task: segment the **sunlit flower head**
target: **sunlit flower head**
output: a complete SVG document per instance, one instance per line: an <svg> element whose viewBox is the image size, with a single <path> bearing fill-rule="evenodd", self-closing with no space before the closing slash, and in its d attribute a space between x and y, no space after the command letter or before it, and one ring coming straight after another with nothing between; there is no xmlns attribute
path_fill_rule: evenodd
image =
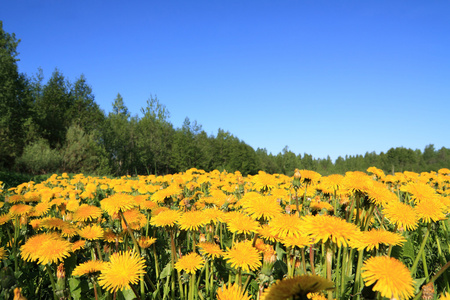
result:
<svg viewBox="0 0 450 300"><path fill-rule="evenodd" d="M83 249L85 247L86 241L84 240L77 240L79 241L75 241L72 245L72 251L74 252L78 250Z"/></svg>
<svg viewBox="0 0 450 300"><path fill-rule="evenodd" d="M249 300L251 299L249 295L238 285L236 284L232 284L234 285L229 285L227 288L227 285L223 285L223 286L218 288L217 291L217 299L220 300Z"/></svg>
<svg viewBox="0 0 450 300"><path fill-rule="evenodd" d="M4 259L6 256L6 252L4 248L5 247L0 247L0 261Z"/></svg>
<svg viewBox="0 0 450 300"><path fill-rule="evenodd" d="M306 183L317 183L320 179L322 177L321 174L311 170L299 170L301 176L301 180Z"/></svg>
<svg viewBox="0 0 450 300"><path fill-rule="evenodd" d="M75 267L76 268L72 271L72 275L76 276L80 276L84 275L89 276L94 275L102 271L105 265L105 261L95 260L91 260L86 262L82 263Z"/></svg>
<svg viewBox="0 0 450 300"><path fill-rule="evenodd" d="M436 197L436 192L434 188L427 184L423 182L418 181L416 182L412 182L408 184L405 188L407 192L411 195L411 198L416 204L420 202L420 201L432 199L432 198Z"/></svg>
<svg viewBox="0 0 450 300"><path fill-rule="evenodd" d="M67 224L67 225L61 228L61 235L62 237L66 237L70 238L76 236L78 233L78 229L75 225L69 224Z"/></svg>
<svg viewBox="0 0 450 300"><path fill-rule="evenodd" d="M445 213L446 207L437 197L422 200L416 204L414 208L420 220L426 223L437 222L446 218Z"/></svg>
<svg viewBox="0 0 450 300"><path fill-rule="evenodd" d="M278 238L276 235L272 234L270 226L266 224L263 224L258 230L258 236L267 241L274 242L278 240Z"/></svg>
<svg viewBox="0 0 450 300"><path fill-rule="evenodd" d="M202 242L197 245L200 250L201 253L205 256L213 259L216 258L223 256L223 252L224 253L220 248L220 246L214 243L208 242Z"/></svg>
<svg viewBox="0 0 450 300"><path fill-rule="evenodd" d="M243 242L239 242L234 244L232 248L227 250L224 254L224 258L230 263L232 267L236 269L240 268L244 271L253 271L257 269L261 266L261 256L257 249L253 247L250 241L245 241Z"/></svg>
<svg viewBox="0 0 450 300"><path fill-rule="evenodd" d="M17 216L21 216L29 213L32 211L33 207L29 205L23 204L17 204L10 207L9 214L13 217Z"/></svg>
<svg viewBox="0 0 450 300"><path fill-rule="evenodd" d="M123 242L123 239L121 235L114 233L111 229L107 229L104 231L103 240L109 243L116 243Z"/></svg>
<svg viewBox="0 0 450 300"><path fill-rule="evenodd" d="M384 256L380 256L376 257L372 257L366 260L362 268L362 277L367 287L375 284L372 289L379 292L382 297L401 299L410 299L414 294L414 282L410 272L404 264L395 258Z"/></svg>
<svg viewBox="0 0 450 300"><path fill-rule="evenodd" d="M161 212L157 215L152 217L150 223L152 225L158 227L165 227L165 226L169 227L173 227L177 222L181 216L181 212L180 211L172 210L168 209L170 210L165 210Z"/></svg>
<svg viewBox="0 0 450 300"><path fill-rule="evenodd" d="M319 292L325 290L329 290L334 287L334 283L322 277L313 275L304 275L302 276L298 276L291 278L287 278L277 282L271 286L265 294L264 300L284 300L293 298L296 299L300 299L305 298L307 294Z"/></svg>
<svg viewBox="0 0 450 300"><path fill-rule="evenodd" d="M293 236L282 239L281 243L287 247L295 247L302 248L310 245L313 243L311 237L310 237L306 235L301 235L297 236Z"/></svg>
<svg viewBox="0 0 450 300"><path fill-rule="evenodd" d="M135 207L136 204L134 200L134 196L126 194L118 193L120 194L115 194L111 196L100 201L101 208L105 211L111 216L115 214L119 213L119 211L125 211Z"/></svg>
<svg viewBox="0 0 450 300"><path fill-rule="evenodd" d="M418 220L419 222L418 216L415 210L411 206L404 203L397 201L399 202L393 202L386 205L383 210L386 218L393 224L397 226L405 229L411 231L416 229L418 225Z"/></svg>
<svg viewBox="0 0 450 300"><path fill-rule="evenodd" d="M143 249L145 249L149 247L155 243L156 242L156 238L151 237L147 237L143 236L139 238L138 241L139 246Z"/></svg>
<svg viewBox="0 0 450 300"><path fill-rule="evenodd" d="M55 234L40 234L32 237L22 246L20 248L21 252L21 256L24 260L29 261L38 261L39 264L57 263L70 255L68 254L72 251L72 247L71 243L66 240L62 239L59 235Z"/></svg>
<svg viewBox="0 0 450 300"><path fill-rule="evenodd" d="M283 210L277 200L274 196L265 196L258 194L258 196L252 198L242 204L245 212L251 216L256 219L270 220L277 216L281 214Z"/></svg>
<svg viewBox="0 0 450 300"><path fill-rule="evenodd" d="M79 206L79 208L74 212L73 216L73 220L76 221L83 221L81 222L91 221L101 217L102 213L102 210L98 207L86 204L83 204Z"/></svg>
<svg viewBox="0 0 450 300"><path fill-rule="evenodd" d="M94 225L85 226L78 231L79 236L87 240L97 240L102 238L104 233L104 232L103 228L99 225L98 224L94 224Z"/></svg>
<svg viewBox="0 0 450 300"><path fill-rule="evenodd" d="M317 215L315 216L309 216L304 218L305 222L304 226L305 230L315 242L320 241L324 243L329 240L335 244L339 247L344 246L348 246L350 240L355 238L359 235L359 230L356 225L347 222L343 219L334 216L324 215Z"/></svg>
<svg viewBox="0 0 450 300"><path fill-rule="evenodd" d="M162 189L156 192L151 196L151 200L158 203L164 202L166 199L170 199L173 197L175 197L183 192L183 191L177 184L173 184L163 189Z"/></svg>
<svg viewBox="0 0 450 300"><path fill-rule="evenodd" d="M183 213L179 219L178 218L178 223L181 230L185 230L196 231L208 223L209 223L209 219L208 216L203 213L203 211L190 211Z"/></svg>
<svg viewBox="0 0 450 300"><path fill-rule="evenodd" d="M145 260L136 253L129 251L111 254L110 262L106 263L99 278L99 284L105 289L110 292L123 291L121 290L129 289L129 285L138 283L140 276L141 275L145 274Z"/></svg>
<svg viewBox="0 0 450 300"><path fill-rule="evenodd" d="M283 214L276 217L269 222L270 230L272 235L283 239L284 238L298 236L303 235L305 222L296 215L291 215Z"/></svg>
<svg viewBox="0 0 450 300"><path fill-rule="evenodd" d="M232 233L243 234L247 234L256 233L260 227L258 222L250 217L246 215L240 213L236 213L231 215L234 216L227 222L228 228Z"/></svg>
<svg viewBox="0 0 450 300"><path fill-rule="evenodd" d="M123 213L122 226L123 229L125 230L127 227L124 220L125 219L129 227L133 230L138 230L142 228L146 225L147 221L147 217L136 208L134 208L123 212Z"/></svg>
<svg viewBox="0 0 450 300"><path fill-rule="evenodd" d="M48 229L53 229L51 230L57 229L61 230L63 228L71 224L67 222L60 218L54 217L46 217L45 219L44 217L40 223L40 227Z"/></svg>
<svg viewBox="0 0 450 300"><path fill-rule="evenodd" d="M402 245L406 240L402 235L384 230L380 229L374 229L365 232L359 237L360 243L359 249L365 249L367 250L378 249L381 244L391 246Z"/></svg>
<svg viewBox="0 0 450 300"><path fill-rule="evenodd" d="M32 212L31 215L37 217L41 217L45 215L49 212L50 208L50 206L48 203L42 202L40 203L39 203L35 206L34 207Z"/></svg>
<svg viewBox="0 0 450 300"><path fill-rule="evenodd" d="M189 274L194 274L197 270L201 269L205 262L203 258L195 252L192 252L188 254L183 256L179 259L175 265L175 268L179 271L183 270L184 271Z"/></svg>
<svg viewBox="0 0 450 300"><path fill-rule="evenodd" d="M6 223L11 220L11 216L8 214L2 214L4 215L0 215L0 225L2 225Z"/></svg>

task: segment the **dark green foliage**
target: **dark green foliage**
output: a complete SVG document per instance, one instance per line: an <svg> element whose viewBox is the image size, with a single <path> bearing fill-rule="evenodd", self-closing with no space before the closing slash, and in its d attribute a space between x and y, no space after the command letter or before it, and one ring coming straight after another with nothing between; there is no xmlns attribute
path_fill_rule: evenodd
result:
<svg viewBox="0 0 450 300"><path fill-rule="evenodd" d="M24 172L28 172L32 174L44 174L53 172L57 172L61 166L62 162L62 157L58 150L52 149L48 143L46 139L39 139L25 147L22 155L17 161L17 166L20 170Z"/></svg>
<svg viewBox="0 0 450 300"><path fill-rule="evenodd" d="M98 141L94 133L87 134L79 125L72 125L67 132L66 142L64 146L61 150L62 162L62 167L65 172L74 173L101 174L100 175L108 174L109 170L106 151L105 150Z"/></svg>
<svg viewBox="0 0 450 300"><path fill-rule="evenodd" d="M15 38L15 35L4 32L3 28L3 24L0 20L0 167L12 167L15 158L21 155L24 144L25 129L24 124L29 117L29 110L31 97L28 87L28 83L24 75L18 72L17 59L17 47L20 41Z"/></svg>

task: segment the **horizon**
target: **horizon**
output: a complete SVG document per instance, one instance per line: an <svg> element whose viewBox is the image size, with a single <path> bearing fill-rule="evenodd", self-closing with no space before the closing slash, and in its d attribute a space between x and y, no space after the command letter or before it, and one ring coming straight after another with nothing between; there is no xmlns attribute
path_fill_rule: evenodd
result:
<svg viewBox="0 0 450 300"><path fill-rule="evenodd" d="M5 32L13 34L21 41L18 46L19 71L32 77L42 67L46 82L56 68L73 83L82 73L93 90L96 102L107 115L118 92L131 113L141 116L140 110L151 96L156 97L170 112L170 121L176 129L181 127L185 117L197 122L208 135L215 135L219 128L229 132L255 149L260 148L276 156L286 146L297 155L308 154L319 160L329 157L334 163L338 157L385 153L390 149L400 147L423 151L427 145L433 144L436 150L450 146L446 120L449 108L450 46L448 14L450 3L442 1L425 4L419 1L369 2L348 1L344 3L310 2L226 1L185 3L177 0L163 3L138 1L130 5L118 1L100 2L82 2L32 1L7 2L0 16Z"/></svg>

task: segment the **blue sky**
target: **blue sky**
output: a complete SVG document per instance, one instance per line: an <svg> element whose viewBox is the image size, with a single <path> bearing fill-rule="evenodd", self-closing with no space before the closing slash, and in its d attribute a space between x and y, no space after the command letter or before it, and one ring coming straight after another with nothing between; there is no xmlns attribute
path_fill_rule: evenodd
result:
<svg viewBox="0 0 450 300"><path fill-rule="evenodd" d="M96 101L107 114L111 110L113 101L119 92L132 114L137 116L150 96L156 97L170 111L170 123L180 128L186 116L198 122L208 134L215 135L220 127L228 131L254 148L264 148L276 155L286 146L296 154L310 153L316 158L330 157L334 160L339 156L385 152L394 146L423 150L426 145L434 144L436 149L443 147L450 148L449 118L450 98L450 1L288 1L240 0L170 1L100 1L10 0L3 2L0 14L4 30L22 40L18 47L20 71L31 76L42 66L46 81L57 67L72 83L83 73L93 89Z"/></svg>

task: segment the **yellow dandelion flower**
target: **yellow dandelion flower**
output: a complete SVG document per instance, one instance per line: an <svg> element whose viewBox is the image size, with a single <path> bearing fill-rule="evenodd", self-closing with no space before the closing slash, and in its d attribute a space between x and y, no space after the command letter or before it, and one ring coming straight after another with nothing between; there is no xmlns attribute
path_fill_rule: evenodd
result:
<svg viewBox="0 0 450 300"><path fill-rule="evenodd" d="M143 210L151 210L157 207L157 203L149 200L145 201L144 201L139 204L140 208Z"/></svg>
<svg viewBox="0 0 450 300"><path fill-rule="evenodd" d="M325 201L317 201L313 200L315 201L311 201L310 205L310 209L313 211L320 211L323 209L330 212L334 211L334 207L332 205Z"/></svg>
<svg viewBox="0 0 450 300"><path fill-rule="evenodd" d="M164 226L172 227L174 226L181 216L181 212L180 211L172 210L168 209L170 210L165 210L161 212L157 215L153 217L152 218L150 222L151 225L159 227L166 227Z"/></svg>
<svg viewBox="0 0 450 300"><path fill-rule="evenodd" d="M395 258L384 256L380 256L376 257L372 257L366 260L362 268L362 277L366 286L374 285L372 290L380 292L382 297L402 299L410 299L414 294L414 283L410 272L404 264Z"/></svg>
<svg viewBox="0 0 450 300"><path fill-rule="evenodd" d="M40 228L40 224L42 220L40 219L32 219L34 220L30 220L29 224L33 227L32 228L36 230Z"/></svg>
<svg viewBox="0 0 450 300"><path fill-rule="evenodd" d="M185 230L197 231L200 228L210 222L207 215L203 214L203 211L188 211L183 214L177 221L180 227L180 229Z"/></svg>
<svg viewBox="0 0 450 300"><path fill-rule="evenodd" d="M67 222L60 218L54 217L46 217L48 218L43 218L40 224L40 227L48 229L58 229L60 230L68 225L70 225L71 224Z"/></svg>
<svg viewBox="0 0 450 300"><path fill-rule="evenodd" d="M95 240L100 239L103 237L104 231L102 227L96 224L93 225L84 227L79 230L78 233L80 236L81 237L88 240Z"/></svg>
<svg viewBox="0 0 450 300"><path fill-rule="evenodd" d="M6 252L4 248L5 247L0 247L0 261L4 259L6 256Z"/></svg>
<svg viewBox="0 0 450 300"><path fill-rule="evenodd" d="M20 249L22 258L27 261L38 261L39 264L57 263L58 262L69 256L69 252L71 252L72 247L71 243L66 240L62 239L59 235L55 234L41 234L31 237Z"/></svg>
<svg viewBox="0 0 450 300"><path fill-rule="evenodd" d="M128 226L133 230L138 230L145 226L147 222L147 217L136 208L125 211L123 214L123 216L127 222ZM122 220L122 228L126 229L127 227L123 219Z"/></svg>
<svg viewBox="0 0 450 300"><path fill-rule="evenodd" d="M258 230L260 226L258 221L257 221L246 215L240 213L236 213L232 215L232 217L227 223L228 228L232 233L245 234L257 233Z"/></svg>
<svg viewBox="0 0 450 300"><path fill-rule="evenodd" d="M122 236L115 233L110 229L107 229L104 231L103 240L109 243L116 243L123 242L123 240Z"/></svg>
<svg viewBox="0 0 450 300"><path fill-rule="evenodd" d="M93 275L102 271L105 265L105 261L95 260L89 260L76 266L72 273L73 276L81 276L85 275L89 276Z"/></svg>
<svg viewBox="0 0 450 300"><path fill-rule="evenodd" d="M227 286L225 285L217 289L217 299L220 300L249 300L251 299L249 295L245 293L239 285L235 284Z"/></svg>
<svg viewBox="0 0 450 300"><path fill-rule="evenodd" d="M175 197L183 192L183 191L178 185L174 184L172 184L166 188L158 191L154 193L151 197L151 200L154 201L158 203L163 202L167 199L169 199L173 197Z"/></svg>
<svg viewBox="0 0 450 300"><path fill-rule="evenodd" d="M220 248L220 246L214 243L208 242L202 242L197 245L200 250L201 253L205 256L212 259L217 258L223 256L223 252Z"/></svg>
<svg viewBox="0 0 450 300"><path fill-rule="evenodd" d="M282 239L281 243L285 245L287 247L294 247L303 248L312 244L313 243L311 237L305 235L302 235L298 236L293 236Z"/></svg>
<svg viewBox="0 0 450 300"><path fill-rule="evenodd" d="M245 271L250 272L248 271L253 271L257 269L261 266L261 256L257 249L253 247L250 241L246 241L240 242L234 244L232 248L227 250L224 254L224 258L230 263L232 268L240 268Z"/></svg>
<svg viewBox="0 0 450 300"><path fill-rule="evenodd" d="M86 243L86 241L84 240L80 240L75 242L72 244L72 252L74 252L78 250L83 249Z"/></svg>
<svg viewBox="0 0 450 300"><path fill-rule="evenodd" d="M277 216L281 214L283 210L277 200L274 196L264 196L257 193L257 196L250 199L242 204L244 211L254 218L258 220L262 219L265 220L270 220Z"/></svg>
<svg viewBox="0 0 450 300"><path fill-rule="evenodd" d="M180 271L183 270L187 273L189 274L193 274L203 266L205 262L203 258L201 256L194 252L188 254L183 256L179 259L175 265L175 268Z"/></svg>
<svg viewBox="0 0 450 300"><path fill-rule="evenodd" d="M138 283L140 276L141 275L145 274L145 260L137 254L130 251L125 252L115 253L111 255L110 262L106 263L99 278L99 284L109 292L114 292L129 289L129 285Z"/></svg>
<svg viewBox="0 0 450 300"><path fill-rule="evenodd" d="M280 238L284 238L296 236L300 236L304 232L303 228L306 223L296 215L291 215L283 214L276 217L269 222L270 230L271 234Z"/></svg>
<svg viewBox="0 0 450 300"><path fill-rule="evenodd" d="M387 189L385 185L379 182L375 181L373 181L370 187L368 187L367 191L366 191L368 199L373 203L378 206L381 206L387 203L398 202L398 196L391 191Z"/></svg>
<svg viewBox="0 0 450 300"><path fill-rule="evenodd" d="M121 211L123 212L132 208L136 206L134 199L134 196L126 194L118 193L120 194L115 194L111 196L100 201L101 208L105 211L111 216L115 214L118 214L120 210Z"/></svg>
<svg viewBox="0 0 450 300"><path fill-rule="evenodd" d="M300 299L305 298L307 294L312 293L316 293L325 290L329 290L334 287L334 283L322 277L313 275L304 275L302 276L298 276L281 280L270 286L268 290L265 295L264 300L283 300L292 298L296 299Z"/></svg>
<svg viewBox="0 0 450 300"><path fill-rule="evenodd" d="M98 207L86 204L82 204L74 211L73 218L74 221L80 221L85 222L94 220L99 218L102 214L102 210Z"/></svg>
<svg viewBox="0 0 450 300"><path fill-rule="evenodd" d="M440 295L439 300L450 300L450 293L444 292L446 293L444 293Z"/></svg>
<svg viewBox="0 0 450 300"><path fill-rule="evenodd" d="M43 203L39 203L35 206L34 207L32 212L31 215L37 217L41 217L45 215L49 212L50 208L50 206L48 203L42 202Z"/></svg>
<svg viewBox="0 0 450 300"><path fill-rule="evenodd" d="M359 229L353 223L349 223L342 219L334 216L324 215L318 215L314 216L309 216L304 218L305 222L304 228L315 242L320 241L324 243L329 240L335 244L339 247L349 245L349 240L353 239L357 237L359 233Z"/></svg>
<svg viewBox="0 0 450 300"><path fill-rule="evenodd" d="M406 240L402 235L384 230L380 229L373 229L363 233L360 237L360 241L359 250L365 249L370 251L370 250L379 248L380 244L391 246L402 245Z"/></svg>
<svg viewBox="0 0 450 300"><path fill-rule="evenodd" d="M143 236L139 238L138 241L139 246L143 249L145 249L149 247L155 243L156 242L156 238L150 237L143 237Z"/></svg>
<svg viewBox="0 0 450 300"><path fill-rule="evenodd" d="M2 225L6 223L11 220L11 216L8 214L2 214L4 215L0 215L0 225Z"/></svg>
<svg viewBox="0 0 450 300"><path fill-rule="evenodd" d="M418 220L419 222L418 216L415 210L411 206L401 202L394 202L387 204L384 208L384 213L386 218L393 224L397 226L405 229L411 231L415 230L418 226Z"/></svg>
<svg viewBox="0 0 450 300"><path fill-rule="evenodd" d="M314 171L308 170L299 170L299 172L301 176L301 180L306 183L317 183L320 179L322 177L321 174L318 173Z"/></svg>
<svg viewBox="0 0 450 300"><path fill-rule="evenodd" d="M414 208L416 212L419 219L426 223L436 222L442 220L446 218L445 214L446 206L437 198L430 198L419 201Z"/></svg>
<svg viewBox="0 0 450 300"><path fill-rule="evenodd" d="M271 228L269 225L265 224L261 226L258 231L258 236L262 238L267 241L274 242L278 240L278 238L277 236L272 234L271 232Z"/></svg>
<svg viewBox="0 0 450 300"><path fill-rule="evenodd" d="M61 235L62 237L66 237L70 238L76 236L78 232L78 228L75 226L71 224L69 224L61 228Z"/></svg>
<svg viewBox="0 0 450 300"><path fill-rule="evenodd" d="M437 196L435 189L429 185L425 183L421 182L412 182L407 185L405 189L411 195L411 199L417 204L419 202L424 200L428 200L433 198Z"/></svg>
<svg viewBox="0 0 450 300"><path fill-rule="evenodd" d="M24 204L18 204L14 205L10 208L9 213L12 217L25 215L31 212L33 208L32 206Z"/></svg>
<svg viewBox="0 0 450 300"><path fill-rule="evenodd" d="M216 224L222 219L224 213L225 212L221 210L215 207L216 208L205 208L203 211L203 213L208 220L213 223Z"/></svg>

